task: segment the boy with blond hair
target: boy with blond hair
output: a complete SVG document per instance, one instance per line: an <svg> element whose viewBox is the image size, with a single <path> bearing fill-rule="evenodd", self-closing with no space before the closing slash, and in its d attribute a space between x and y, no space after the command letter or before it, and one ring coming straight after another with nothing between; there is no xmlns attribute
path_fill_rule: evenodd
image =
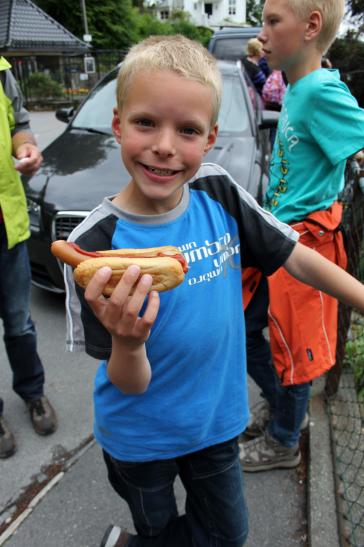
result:
<svg viewBox="0 0 364 547"><path fill-rule="evenodd" d="M92 356L102 360L96 376L94 394L95 436L102 448L110 482L115 490L128 503L137 534L131 534L112 524L105 532L101 547L149 546L182 547L193 546L242 547L249 531L237 439L249 420L245 358L244 316L241 301L241 269L246 266L257 266L269 275L282 265L305 281L312 282L364 311L364 286L313 251L297 243L296 232L259 207L253 198L230 178L226 171L214 164L201 164L202 159L215 143L221 91L220 75L214 58L200 45L181 36L149 38L133 47L120 68L112 126L116 140L121 146L122 159L130 174L130 182L116 195L105 199L71 234L70 239L88 251L116 248L142 248L173 244L183 252L190 267L183 284L160 295L151 289L151 275L140 276L139 266L130 266L108 299L101 294L112 272L106 267L97 271L85 290L75 286L71 267L66 267L68 334L69 350L84 348ZM172 486L178 474L187 493L185 514L179 516Z"/></svg>
<svg viewBox="0 0 364 547"><path fill-rule="evenodd" d="M259 37L263 45L263 52L271 68L284 71L289 83L284 99L270 167L270 178L265 200L265 208L281 221L289 224L301 234L300 242L316 251L345 269L346 259L341 230L342 205L337 201L344 184L344 172L347 159L364 146L364 112L340 78L338 71L321 68L321 59L335 38L344 13L344 0L266 0L263 12L264 25ZM262 391L264 402L253 415L253 419L245 433L254 439L242 444L242 463L244 470L252 472L299 465L301 457L299 446L300 430L309 422L307 413L311 382L332 367L335 362L337 327L337 301L319 291L300 283L281 268L271 277L263 279L246 311L248 371ZM261 332L269 323L270 347ZM273 368L270 348L273 356Z"/></svg>

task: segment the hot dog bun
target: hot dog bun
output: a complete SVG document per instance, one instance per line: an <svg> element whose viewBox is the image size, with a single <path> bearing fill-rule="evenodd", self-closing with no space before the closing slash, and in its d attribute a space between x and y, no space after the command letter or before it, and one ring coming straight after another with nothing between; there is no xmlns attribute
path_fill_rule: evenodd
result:
<svg viewBox="0 0 364 547"><path fill-rule="evenodd" d="M105 257L91 258L80 263L74 271L74 279L80 286L85 288L92 277L98 269L104 266L110 267L113 271L112 275L104 289L103 294L109 297L129 265L138 265L141 269L141 274L150 274L153 278L153 282L150 290L154 290L161 292L169 290L176 287L184 281L184 274L182 266L176 259L168 257L140 258L129 258L106 256Z"/></svg>
<svg viewBox="0 0 364 547"><path fill-rule="evenodd" d="M75 244L60 240L52 242L51 252L63 262L75 268L74 273L75 281L81 286L85 288L96 270L104 266L108 266L114 271L111 278L103 291L104 295L109 296L127 268L131 264L139 265L141 269L141 274L148 273L152 275L153 279L151 290L156 290L160 292L168 290L177 286L184 281L184 273L188 271L186 260L177 247L171 246L165 246L142 249L123 249L92 251L85 251Z"/></svg>

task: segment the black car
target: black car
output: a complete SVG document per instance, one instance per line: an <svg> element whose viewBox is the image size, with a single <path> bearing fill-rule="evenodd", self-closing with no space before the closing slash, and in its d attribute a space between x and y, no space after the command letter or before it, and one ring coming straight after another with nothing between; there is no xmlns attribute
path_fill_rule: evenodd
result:
<svg viewBox="0 0 364 547"><path fill-rule="evenodd" d="M117 66L99 82L76 112L71 108L64 108L57 111L57 118L69 122L65 131L42 152L44 160L40 170L31 179L24 179L31 229L29 248L33 285L55 292L64 292L62 265L50 253L51 241L58 239L66 239L70 233L87 214L92 209L99 204L104 196L112 196L129 182L130 177L121 161L119 147L111 131L112 108L115 104L115 86L118 69ZM227 169L236 181L259 200L266 189L269 154L269 144L268 131L277 121L276 113L262 110L261 102L239 63L219 62L223 80L223 94L221 111L219 117L219 134L214 149L207 154L205 161L218 163Z"/></svg>
<svg viewBox="0 0 364 547"><path fill-rule="evenodd" d="M217 59L228 60L237 60L242 58L245 54L248 41L252 38L256 38L262 29L261 27L222 27L222 28L214 32L209 42L208 49Z"/></svg>

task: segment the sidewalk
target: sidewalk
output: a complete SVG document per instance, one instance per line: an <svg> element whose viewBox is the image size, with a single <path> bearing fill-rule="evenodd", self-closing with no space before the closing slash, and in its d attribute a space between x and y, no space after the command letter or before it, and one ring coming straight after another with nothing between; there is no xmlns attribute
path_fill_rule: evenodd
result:
<svg viewBox="0 0 364 547"><path fill-rule="evenodd" d="M60 423L59 430L49 438L40 439L32 432L20 400L6 391L6 410L12 420L12 426L20 445L18 453L8 460L0 461L0 524L3 528L14 516L16 508L17 517L0 536L0 547L97 547L109 522L133 528L126 504L116 495L109 485L100 450L92 438L92 382L97 363L82 354L64 354L65 323L63 299L48 295L43 291L33 290L32 313L37 324L39 335L39 351L46 365L48 391L59 415ZM312 398L309 433L305 434L309 448L303 462L297 469L281 470L245 475L245 489L249 510L250 534L245 547L338 547L331 467L331 450L327 418L320 394ZM54 113L41 112L32 114L32 125L41 149L66 126L55 119ZM10 373L2 343L0 349L0 376L2 385L10 385ZM184 496L183 486L177 482L176 490L179 506L183 510ZM258 399L257 390L250 385L251 405ZM52 325L47 323L46 311L52 316ZM32 491L40 482L43 488ZM318 385L316 391L320 392L322 385ZM20 497L27 491L26 499Z"/></svg>
<svg viewBox="0 0 364 547"><path fill-rule="evenodd" d="M245 474L245 486L250 515L250 533L246 547L338 547L331 467L330 446L328 440L328 424L321 397L317 395L312 398L310 436L308 492L306 497L306 481L300 476L305 474L305 467L301 466L295 470L279 470L256 474ZM39 495L29 513L23 512L25 520L18 525L6 543L7 547L98 547L105 529L109 523L119 524L133 530L132 522L126 505L109 486L99 447L92 441L79 452L55 478L50 488ZM179 509L183 511L184 495L183 487L177 481L176 490ZM310 532L307 538L306 517L310 520Z"/></svg>
<svg viewBox="0 0 364 547"><path fill-rule="evenodd" d="M40 499L6 543L7 547L98 547L105 529L109 523L119 524L133 530L132 524L127 506L114 492L108 484L105 468L99 447L93 441L78 454L55 479L54 484ZM306 526L306 483L302 478L303 466L296 470L278 470L264 473L245 475L246 496L250 514L250 535L245 547L303 547L307 545ZM179 508L183 511L184 497L183 487L177 481L176 492ZM333 544L321 543L321 547L333 547Z"/></svg>

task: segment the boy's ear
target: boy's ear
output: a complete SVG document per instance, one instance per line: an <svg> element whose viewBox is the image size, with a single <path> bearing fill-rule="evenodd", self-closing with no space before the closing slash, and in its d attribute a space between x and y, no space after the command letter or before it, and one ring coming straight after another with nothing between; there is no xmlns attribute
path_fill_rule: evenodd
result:
<svg viewBox="0 0 364 547"><path fill-rule="evenodd" d="M206 154L214 145L216 141L218 130L218 124L215 124L210 130L204 150L204 154Z"/></svg>
<svg viewBox="0 0 364 547"><path fill-rule="evenodd" d="M121 140L121 139L120 119L119 114L117 107L113 108L112 128L112 130L114 135L118 143L120 144Z"/></svg>
<svg viewBox="0 0 364 547"><path fill-rule="evenodd" d="M312 11L309 16L306 25L305 34L305 38L309 41L314 40L312 39L318 38L317 37L321 31L322 27L322 17L321 13L317 10L318 11Z"/></svg>

